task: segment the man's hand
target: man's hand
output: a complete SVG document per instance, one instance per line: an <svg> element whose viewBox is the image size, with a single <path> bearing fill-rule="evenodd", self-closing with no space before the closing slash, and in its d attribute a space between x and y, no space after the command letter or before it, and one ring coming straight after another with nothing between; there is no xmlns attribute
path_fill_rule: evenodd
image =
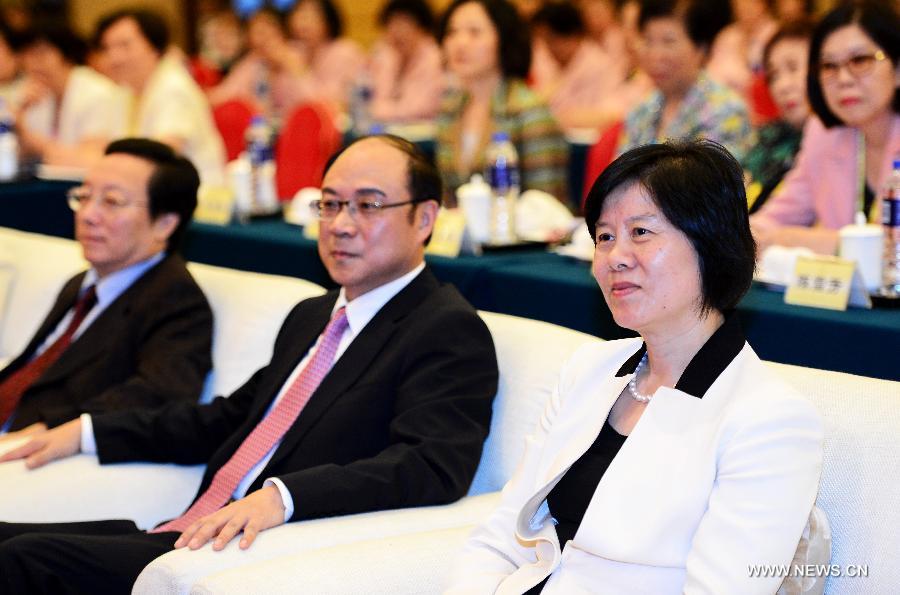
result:
<svg viewBox="0 0 900 595"><path fill-rule="evenodd" d="M260 531L280 525L284 523L284 507L279 490L272 484L226 506L214 513L200 519L187 527L175 543L175 548L188 547L194 551L213 539L213 550L220 551L240 532L244 532L239 544L240 549L248 549Z"/></svg>
<svg viewBox="0 0 900 595"><path fill-rule="evenodd" d="M37 422L19 430L0 436L0 443L13 441L22 438L47 431L47 426L42 422Z"/></svg>
<svg viewBox="0 0 900 595"><path fill-rule="evenodd" d="M0 463L21 459L25 459L26 468L34 469L54 460L68 457L78 453L81 445L81 419L76 419L55 428L37 434L25 444L0 456Z"/></svg>

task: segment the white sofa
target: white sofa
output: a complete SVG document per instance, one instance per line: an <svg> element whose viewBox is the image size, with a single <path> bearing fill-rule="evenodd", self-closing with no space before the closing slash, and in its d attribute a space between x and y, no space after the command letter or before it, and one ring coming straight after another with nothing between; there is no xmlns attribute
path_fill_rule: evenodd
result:
<svg viewBox="0 0 900 595"><path fill-rule="evenodd" d="M19 462L0 465L0 486L16 485L16 490L0 489L0 519L22 521L67 521L112 518L132 518L140 527L150 527L183 511L200 482L202 466L131 464L100 467L94 456L80 455L30 472ZM214 314L213 371L207 381L203 400L215 394L229 394L269 359L277 330L290 308L300 300L325 292L320 286L300 279L245 272L189 262L189 269L207 296ZM22 350L50 308L60 288L71 275L86 267L79 245L74 241L0 228L0 359L9 360ZM58 486L63 476L73 487L65 499L58 498ZM14 443L0 443L0 451L7 451Z"/></svg>
<svg viewBox="0 0 900 595"><path fill-rule="evenodd" d="M824 416L826 432L824 468L817 504L828 515L833 538L831 564L840 566L845 576L829 576L825 592L837 595L894 595L900 585L900 567L895 563L900 546L900 512L897 483L900 472L900 383L779 364L770 364L811 400ZM455 555L476 523L465 526L442 526L424 531L386 534L346 544L313 549L300 545L301 552L210 574L196 581L189 592L194 595L224 595L257 592L271 594L296 592L300 585L303 592L355 594L441 593ZM162 567L170 553L154 561L141 576L134 592L151 593L140 588L146 576ZM497 494L482 495L479 504L486 508L497 503ZM502 429L522 435L528 427L511 423ZM864 565L868 577L848 576Z"/></svg>

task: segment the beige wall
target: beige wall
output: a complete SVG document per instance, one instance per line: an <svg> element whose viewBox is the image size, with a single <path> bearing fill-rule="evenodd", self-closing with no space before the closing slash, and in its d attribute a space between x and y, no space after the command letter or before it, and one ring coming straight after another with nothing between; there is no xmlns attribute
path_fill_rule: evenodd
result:
<svg viewBox="0 0 900 595"><path fill-rule="evenodd" d="M117 9L126 8L141 7L154 9L164 15L171 29L173 42L184 47L187 34L185 27L184 2L177 0L70 0L70 15L73 27L83 35L88 36L92 34L98 20L108 13Z"/></svg>

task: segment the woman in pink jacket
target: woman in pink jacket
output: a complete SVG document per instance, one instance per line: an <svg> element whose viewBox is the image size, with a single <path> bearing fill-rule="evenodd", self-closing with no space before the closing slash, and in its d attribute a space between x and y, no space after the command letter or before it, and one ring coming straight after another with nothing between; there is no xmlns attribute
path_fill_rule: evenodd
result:
<svg viewBox="0 0 900 595"><path fill-rule="evenodd" d="M870 221L880 221L877 199L891 170L891 161L900 156L900 100L898 61L900 57L900 16L892 3L875 0L858 0L840 5L824 18L816 29L811 42L808 87L810 102L817 116L807 123L797 162L773 197L750 220L760 251L770 245L805 246L821 253L835 253L838 243L838 229L853 222L856 212L864 212Z"/></svg>

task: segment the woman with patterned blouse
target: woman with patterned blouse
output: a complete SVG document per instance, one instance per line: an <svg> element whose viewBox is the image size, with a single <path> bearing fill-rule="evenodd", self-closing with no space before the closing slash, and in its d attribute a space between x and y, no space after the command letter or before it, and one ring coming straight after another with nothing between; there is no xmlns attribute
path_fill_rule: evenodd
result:
<svg viewBox="0 0 900 595"><path fill-rule="evenodd" d="M656 91L626 117L624 136L620 143L619 153L641 145L672 139L708 138L722 144L740 161L753 141L746 105L739 95L729 88L707 77L703 70L710 45L718 32L730 19L729 4L718 0L646 0L641 7L639 26L643 41L640 57L642 67L655 83Z"/></svg>
<svg viewBox="0 0 900 595"><path fill-rule="evenodd" d="M781 27L764 48L763 57L766 78L770 93L779 110L780 118L760 128L757 132L757 143L748 153L743 163L745 169L749 176L747 191L748 204L752 214L758 210L778 186L785 175L793 166L796 155L799 150L803 127L810 113L806 90L807 66L812 25L807 21L796 21Z"/></svg>
<svg viewBox="0 0 900 595"><path fill-rule="evenodd" d="M485 150L494 132L505 131L518 150L521 188L543 190L564 202L568 201L567 184L568 145L548 107L524 82L530 68L531 54L528 30L508 0L455 0L443 15L438 34L450 72L458 81L460 87L448 93L438 117L436 159L452 204L454 191L474 173L482 172L485 165Z"/></svg>

